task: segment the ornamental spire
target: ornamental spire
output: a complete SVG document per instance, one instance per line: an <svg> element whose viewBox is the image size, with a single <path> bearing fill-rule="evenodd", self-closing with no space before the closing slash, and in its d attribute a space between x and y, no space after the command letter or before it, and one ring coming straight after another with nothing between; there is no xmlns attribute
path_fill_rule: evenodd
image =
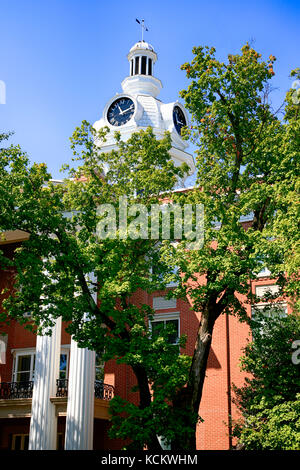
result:
<svg viewBox="0 0 300 470"><path fill-rule="evenodd" d="M147 27L146 27L144 23L144 19L140 20L136 18L136 21L139 25L140 23L141 28L142 38L142 43L144 40L144 31L148 31L147 32L149 31Z"/></svg>

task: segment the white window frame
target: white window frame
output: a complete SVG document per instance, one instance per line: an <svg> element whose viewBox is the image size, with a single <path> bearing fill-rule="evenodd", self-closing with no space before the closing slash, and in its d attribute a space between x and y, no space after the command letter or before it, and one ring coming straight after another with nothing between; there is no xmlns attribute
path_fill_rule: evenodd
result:
<svg viewBox="0 0 300 470"><path fill-rule="evenodd" d="M24 348L22 349L14 349L12 350L13 356L13 361L12 378L12 382L17 382L17 374L21 372L19 371L18 370L18 362L20 357L25 356L30 356L30 368L28 372L29 372L29 381L35 380L34 379L34 369L33 365L35 360L35 349L31 348Z"/></svg>

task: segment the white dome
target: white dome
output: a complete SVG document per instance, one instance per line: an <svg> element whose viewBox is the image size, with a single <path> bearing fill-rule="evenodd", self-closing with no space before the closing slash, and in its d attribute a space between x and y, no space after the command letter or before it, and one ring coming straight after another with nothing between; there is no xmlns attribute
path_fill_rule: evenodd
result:
<svg viewBox="0 0 300 470"><path fill-rule="evenodd" d="M133 52L135 50L140 50L140 49L144 50L148 50L154 52L154 50L153 46L148 43L144 41L138 41L138 42L134 44L132 48L131 47L130 52Z"/></svg>

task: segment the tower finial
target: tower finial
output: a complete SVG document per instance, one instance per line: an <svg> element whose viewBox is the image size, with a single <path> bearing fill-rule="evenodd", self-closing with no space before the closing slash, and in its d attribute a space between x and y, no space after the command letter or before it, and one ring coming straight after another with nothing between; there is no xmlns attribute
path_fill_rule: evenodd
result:
<svg viewBox="0 0 300 470"><path fill-rule="evenodd" d="M141 25L142 35L142 43L144 40L144 31L148 31L147 32L149 31L147 27L146 27L144 23L144 19L143 18L140 22L140 20L136 18L136 22Z"/></svg>

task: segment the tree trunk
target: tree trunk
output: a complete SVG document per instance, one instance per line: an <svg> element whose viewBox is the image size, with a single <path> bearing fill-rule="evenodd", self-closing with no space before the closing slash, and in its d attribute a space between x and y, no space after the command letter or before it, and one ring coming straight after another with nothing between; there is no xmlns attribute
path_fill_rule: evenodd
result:
<svg viewBox="0 0 300 470"><path fill-rule="evenodd" d="M139 390L140 400L139 409L143 409L151 405L151 401L152 399L149 387L149 383L147 374L145 370L142 366L131 366L134 372L137 379ZM160 452L162 449L159 442L156 434L154 433L146 444L147 446L147 450L152 451Z"/></svg>
<svg viewBox="0 0 300 470"><path fill-rule="evenodd" d="M208 358L211 345L212 335L214 325L216 318L215 311L211 308L206 308L203 312L198 330L192 362L187 385L184 389L180 390L174 402L174 407L189 410L194 414L198 414L201 400L206 372ZM196 450L196 424L195 426L195 432L191 435L183 435L180 441L173 444L180 450Z"/></svg>

